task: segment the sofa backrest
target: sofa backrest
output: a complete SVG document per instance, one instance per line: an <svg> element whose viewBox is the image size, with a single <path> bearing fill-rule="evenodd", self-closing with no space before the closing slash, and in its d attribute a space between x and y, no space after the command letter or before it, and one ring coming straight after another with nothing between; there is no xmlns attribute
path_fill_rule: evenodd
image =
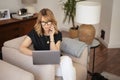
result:
<svg viewBox="0 0 120 80"><path fill-rule="evenodd" d="M4 47L13 48L18 50L20 46L24 39L25 39L26 35L21 37L20 37L10 40L9 40L5 42L4 43ZM87 66L87 60L88 56L87 58L88 54L88 48L86 47L81 54L81 56L79 58L74 56L72 56L72 55L67 53L66 55L69 55L72 59L74 62L79 63L85 66L86 68ZM29 48L33 50L34 49L32 44ZM64 54L66 53L64 52L63 52ZM62 45L61 44L61 46L62 46Z"/></svg>
<svg viewBox="0 0 120 80"><path fill-rule="evenodd" d="M26 37L26 35L23 36L9 40L5 42L4 42L3 46L12 48L17 49L19 49L20 46L23 41ZM28 48L33 49L33 45L32 45Z"/></svg>

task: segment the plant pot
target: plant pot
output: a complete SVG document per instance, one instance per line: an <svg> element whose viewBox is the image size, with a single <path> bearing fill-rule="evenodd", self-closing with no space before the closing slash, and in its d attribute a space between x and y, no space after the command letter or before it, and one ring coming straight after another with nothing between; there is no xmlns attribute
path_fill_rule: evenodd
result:
<svg viewBox="0 0 120 80"><path fill-rule="evenodd" d="M69 29L69 34L70 38L78 38L78 29Z"/></svg>

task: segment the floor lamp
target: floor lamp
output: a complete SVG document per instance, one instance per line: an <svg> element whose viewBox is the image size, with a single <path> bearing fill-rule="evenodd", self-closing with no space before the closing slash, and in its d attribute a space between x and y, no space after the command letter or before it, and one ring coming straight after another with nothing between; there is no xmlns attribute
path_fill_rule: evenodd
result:
<svg viewBox="0 0 120 80"><path fill-rule="evenodd" d="M94 24L98 24L100 19L100 15L101 7L100 3L96 2L88 1L80 1L82 2L78 2L76 5L76 22L81 24L79 28L79 40L84 42L89 45L90 45L95 37L95 29L93 25Z"/></svg>
<svg viewBox="0 0 120 80"><path fill-rule="evenodd" d="M34 14L36 11L35 10L35 6L34 8L33 4L37 3L37 0L21 0L21 1L26 7L24 8L26 8L28 13L30 13Z"/></svg>

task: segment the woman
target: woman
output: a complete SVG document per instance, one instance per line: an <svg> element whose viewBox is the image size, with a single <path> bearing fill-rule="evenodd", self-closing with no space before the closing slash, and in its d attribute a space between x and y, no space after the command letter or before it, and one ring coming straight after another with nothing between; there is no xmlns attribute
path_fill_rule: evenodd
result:
<svg viewBox="0 0 120 80"><path fill-rule="evenodd" d="M62 35L60 31L59 31L57 27L57 23L55 19L54 15L50 9L47 9L45 8L43 9L39 12L37 20L33 30L30 31L32 32L29 32L27 36L23 42L20 47L20 51L25 54L28 55L32 56L30 55L32 55L32 50L31 50L28 48L32 43L35 50L60 50L60 46L62 39ZM74 68L72 65L72 60L67 56L63 56L62 58L61 56L61 60L59 69L61 69L61 73L63 78L63 80L74 80L76 79L72 79L76 76Z"/></svg>

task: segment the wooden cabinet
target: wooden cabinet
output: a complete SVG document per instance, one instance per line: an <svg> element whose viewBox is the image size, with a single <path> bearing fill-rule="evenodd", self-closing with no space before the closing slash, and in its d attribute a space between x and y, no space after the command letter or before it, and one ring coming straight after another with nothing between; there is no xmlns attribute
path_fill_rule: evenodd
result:
<svg viewBox="0 0 120 80"><path fill-rule="evenodd" d="M2 47L4 42L11 39L22 36L26 34L31 30L32 30L34 25L35 25L36 19L37 17L34 16L33 18L23 20L13 19L6 20L0 21L0 50L1 52L1 47Z"/></svg>

